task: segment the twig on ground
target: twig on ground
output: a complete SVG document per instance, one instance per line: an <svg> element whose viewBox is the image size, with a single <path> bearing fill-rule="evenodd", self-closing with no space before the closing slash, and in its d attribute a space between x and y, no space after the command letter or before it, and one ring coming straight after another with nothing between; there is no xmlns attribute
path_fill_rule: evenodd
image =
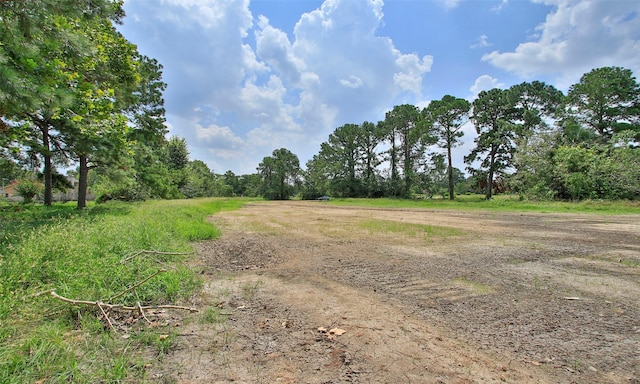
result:
<svg viewBox="0 0 640 384"><path fill-rule="evenodd" d="M192 313L200 311L197 308L174 305L164 305L144 306L138 301L135 306L128 306L120 304L112 304L99 301L91 301L71 299L60 295L53 290L49 292L51 296L59 300L75 305L84 305L97 307L109 326L113 332L118 333L106 310L105 309L112 311L121 311L138 312L149 324L153 323L146 317L144 310L165 309L169 309L186 310Z"/></svg>
<svg viewBox="0 0 640 384"><path fill-rule="evenodd" d="M101 302L88 301L71 299L58 295L55 291L51 291L50 294L51 296L60 300L66 302L76 305L84 305L93 306L100 305L111 310L135 311L139 309L138 306L133 307L120 304L112 304ZM200 312L197 308L173 305L156 305L154 306L144 306L140 307L144 310L155 309L172 309L187 310L191 312Z"/></svg>
<svg viewBox="0 0 640 384"><path fill-rule="evenodd" d="M166 269L160 269L154 273L137 283L118 294L110 298L109 297L109 301L113 301L113 300L122 296L128 292L134 290L152 278L156 276L161 273L163 273L167 271Z"/></svg>
<svg viewBox="0 0 640 384"><path fill-rule="evenodd" d="M117 333L117 331L104 310L99 302L96 302L95 304L99 309L101 313L110 327L114 333Z"/></svg>
<svg viewBox="0 0 640 384"><path fill-rule="evenodd" d="M137 307L138 305L140 315L141 315L148 324L150 324L152 323L145 315L141 305L139 296L136 289L134 292L136 296L137 302Z"/></svg>

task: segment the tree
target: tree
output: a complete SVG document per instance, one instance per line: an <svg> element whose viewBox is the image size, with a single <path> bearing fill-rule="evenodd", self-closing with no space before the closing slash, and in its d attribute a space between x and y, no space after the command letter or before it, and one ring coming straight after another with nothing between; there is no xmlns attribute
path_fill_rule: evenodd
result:
<svg viewBox="0 0 640 384"><path fill-rule="evenodd" d="M74 28L81 29L93 44L92 54L84 57L74 68L78 75L74 88L74 104L56 119L59 129L64 134L69 153L74 155L79 165L78 190L78 208L85 208L88 184L87 179L89 169L119 165L131 152L131 142L127 139L130 128L125 112L132 100L131 95L136 88L139 80L138 61L139 56L136 46L127 41L115 28L110 20L103 18L89 21L75 20Z"/></svg>
<svg viewBox="0 0 640 384"><path fill-rule="evenodd" d="M392 111L387 112L382 127L385 136L389 142L388 159L390 163L391 178L390 183L390 188L392 196L407 196L410 192L419 161L423 158L427 145L434 141L428 134L418 107L406 104L405 105L395 106ZM400 168L402 173L402 180L400 176Z"/></svg>
<svg viewBox="0 0 640 384"><path fill-rule="evenodd" d="M165 160L170 172L172 183L176 188L181 189L187 184L187 176L185 170L189 161L189 153L186 141L185 139L173 135L168 141L165 147Z"/></svg>
<svg viewBox="0 0 640 384"><path fill-rule="evenodd" d="M169 140L166 146L167 158L169 168L173 170L180 170L185 168L189 162L189 153L186 141L186 139L176 136L172 136Z"/></svg>
<svg viewBox="0 0 640 384"><path fill-rule="evenodd" d="M568 101L566 111L567 117L571 118L580 125L588 128L599 135L603 143L610 140L614 133L630 130L640 136L640 86L633 75L631 70L618 67L604 67L593 70L582 76L578 83L570 87L568 94Z"/></svg>
<svg viewBox="0 0 640 384"><path fill-rule="evenodd" d="M363 174L363 184L367 198L368 197L380 196L380 191L378 179L378 167L381 163L377 150L377 148L382 139L380 124L376 124L366 121L360 126L359 145L361 166Z"/></svg>
<svg viewBox="0 0 640 384"><path fill-rule="evenodd" d="M346 124L336 129L329 137L328 141L321 144L321 150L317 157L314 157L314 163L311 168L322 172L323 176L328 181L330 190L332 195L344 197L357 197L360 193L360 181L358 177L358 168L360 152L358 146L359 145L360 127L355 124Z"/></svg>
<svg viewBox="0 0 640 384"><path fill-rule="evenodd" d="M268 199L277 200L284 200L289 199L294 192L299 180L300 171L299 160L297 156L285 148L274 150L271 157L265 157L258 167L258 171L262 178L262 186L261 191L263 196Z"/></svg>
<svg viewBox="0 0 640 384"><path fill-rule="evenodd" d="M449 199L453 201L455 196L454 189L454 172L452 162L452 148L461 143L460 139L464 134L461 129L468 122L468 116L471 105L467 100L447 95L440 100L432 101L427 108L423 109L423 114L427 120L432 124L433 129L433 133L437 141L437 145L441 148L445 149L447 153L447 165L448 185Z"/></svg>
<svg viewBox="0 0 640 384"><path fill-rule="evenodd" d="M216 188L217 190L217 181L215 176L204 162L200 160L193 160L188 163L186 167L186 184L182 187L181 191L185 197L189 198L213 196Z"/></svg>
<svg viewBox="0 0 640 384"><path fill-rule="evenodd" d="M62 146L51 134L55 129L53 122L73 101L74 85L79 78L75 63L84 60L95 46L83 27L97 20L117 21L123 16L121 1L99 0L88 2L81 0L37 0L31 1L0 1L0 19L3 23L0 33L0 60L3 64L0 68L0 127L4 132L2 143L4 147L13 140L21 140L35 153L42 156L44 164L44 203L50 206L52 193L52 156L54 150L60 150ZM7 120L17 122L26 121L32 124L7 124Z"/></svg>
<svg viewBox="0 0 640 384"><path fill-rule="evenodd" d="M516 116L514 96L512 92L495 88L488 91L482 91L473 103L473 113L471 118L475 125L478 136L475 140L476 146L464 160L469 165L468 170L475 174L486 174L487 187L486 194L487 201L492 198L494 176L501 173L510 167L515 148L516 126L513 121ZM475 161L480 161L480 169L474 169L472 165Z"/></svg>

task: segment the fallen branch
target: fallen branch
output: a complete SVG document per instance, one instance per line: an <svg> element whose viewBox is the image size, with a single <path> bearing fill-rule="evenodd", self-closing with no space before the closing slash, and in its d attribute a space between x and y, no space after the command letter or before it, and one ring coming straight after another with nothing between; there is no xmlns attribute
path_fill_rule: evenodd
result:
<svg viewBox="0 0 640 384"><path fill-rule="evenodd" d="M100 303L96 303L97 307L99 308L101 313L110 327L114 333L117 333L117 331L110 320L108 316L102 307Z"/></svg>
<svg viewBox="0 0 640 384"><path fill-rule="evenodd" d="M144 306L140 307L136 306L128 306L120 304L111 304L98 301L97 302L91 301L78 300L67 298L57 294L55 291L50 291L50 295L55 298L60 300L66 302L76 305L82 305L95 306L99 305L105 308L112 310L135 311L142 307L143 310L158 309L172 309L187 310L190 312L199 312L198 308L180 306L174 305L166 305Z"/></svg>
<svg viewBox="0 0 640 384"><path fill-rule="evenodd" d="M91 301L71 299L60 295L53 290L49 292L53 298L75 305L93 306L98 308L101 315L114 333L118 333L107 312L108 311L124 311L137 312L148 324L152 323L143 312L147 310L164 309L186 310L192 313L200 311L197 308L174 305L164 305L142 306L138 300L135 306L128 306L120 304L113 304L100 301Z"/></svg>
<svg viewBox="0 0 640 384"><path fill-rule="evenodd" d="M112 301L135 289L143 284L152 278L158 275L167 271L166 269L160 269L154 273L137 283L118 294L110 298L109 297L109 301Z"/></svg>

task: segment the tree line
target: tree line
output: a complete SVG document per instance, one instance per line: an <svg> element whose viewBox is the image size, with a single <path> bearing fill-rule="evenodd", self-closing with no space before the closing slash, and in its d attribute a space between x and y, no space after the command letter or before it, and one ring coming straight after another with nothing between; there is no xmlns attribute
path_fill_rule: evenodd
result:
<svg viewBox="0 0 640 384"><path fill-rule="evenodd" d="M342 197L377 197L386 196L407 198L417 193L431 195L440 191L451 200L458 193L471 190L484 192L489 200L495 191L509 191L529 198L544 199L640 199L640 87L630 70L618 67L602 67L586 73L565 94L552 86L539 81L527 82L504 89L497 88L481 92L473 102L449 95L434 101L421 110L414 105L400 105L387 112L384 120L377 123L347 124L337 128L321 146L320 151L306 165L306 170L301 170L294 155L284 149L277 150L263 161L258 169L263 179L270 180L264 192L266 197L277 199L287 198L297 191L305 198L313 198L323 195ZM452 153L462 142L465 124L473 124L477 133L472 151L464 157L468 178L452 164ZM279 164L280 172L276 172L273 164Z"/></svg>
<svg viewBox="0 0 640 384"><path fill-rule="evenodd" d="M346 124L334 130L303 170L295 153L280 147L258 165L256 174L236 176L232 171L215 175L203 161L190 159L185 139L167 136L163 95L162 64L142 54L116 30L124 16L122 0L4 0L0 4L0 170L4 182L19 178L23 195L42 194L45 205L51 205L54 191L71 187L57 169L76 167L71 173L78 179L78 208L85 207L88 187L102 200L115 199L133 200L217 196L262 196L269 199L286 199L296 195L309 199L325 195L340 197L402 197L441 194L453 200L458 192L483 191L489 199L494 192L506 190L533 198L558 199L638 199L640 195L640 87L629 69L617 67L597 68L586 74L564 94L552 86L537 81L481 92L473 102L447 95L422 109L409 104L395 106L382 121ZM468 176L452 164L452 155L463 141L463 128L471 123L477 131L473 149L464 157Z"/></svg>

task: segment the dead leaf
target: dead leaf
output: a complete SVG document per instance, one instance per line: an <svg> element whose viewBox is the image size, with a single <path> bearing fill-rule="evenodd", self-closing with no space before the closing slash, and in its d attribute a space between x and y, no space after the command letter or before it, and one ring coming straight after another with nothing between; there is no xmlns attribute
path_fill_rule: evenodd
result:
<svg viewBox="0 0 640 384"><path fill-rule="evenodd" d="M335 335L340 336L347 332L345 330L338 328L334 328L330 330L329 329L329 333Z"/></svg>

